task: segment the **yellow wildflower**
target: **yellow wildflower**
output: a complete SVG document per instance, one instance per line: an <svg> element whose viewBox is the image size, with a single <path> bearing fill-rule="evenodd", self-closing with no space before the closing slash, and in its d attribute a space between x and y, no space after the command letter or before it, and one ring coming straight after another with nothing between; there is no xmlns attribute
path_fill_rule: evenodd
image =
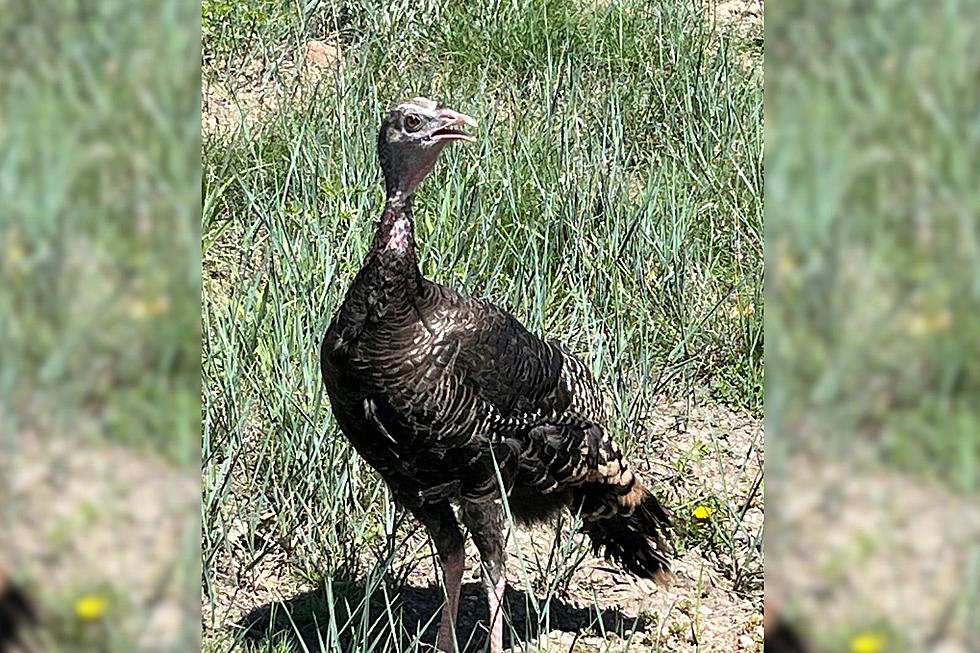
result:
<svg viewBox="0 0 980 653"><path fill-rule="evenodd" d="M869 632L864 632L858 634L851 639L850 644L850 649L851 653L881 653L885 648L886 641L883 635Z"/></svg>
<svg viewBox="0 0 980 653"><path fill-rule="evenodd" d="M708 506L703 505L699 505L693 510L693 515L696 519L701 520L705 520L709 518L714 511L714 509Z"/></svg>
<svg viewBox="0 0 980 653"><path fill-rule="evenodd" d="M756 308L754 302L749 301L749 302L743 305L740 303L736 303L731 305L728 311L729 318L734 320L740 317L748 317L754 315Z"/></svg>
<svg viewBox="0 0 980 653"><path fill-rule="evenodd" d="M77 617L84 621L95 621L101 619L106 613L108 606L108 601L104 595L93 593L89 593L81 596L74 604L74 610Z"/></svg>

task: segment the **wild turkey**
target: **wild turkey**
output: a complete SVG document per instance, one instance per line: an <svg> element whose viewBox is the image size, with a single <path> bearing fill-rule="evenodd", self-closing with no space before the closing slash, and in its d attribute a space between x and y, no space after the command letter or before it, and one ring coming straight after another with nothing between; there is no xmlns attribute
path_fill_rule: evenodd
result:
<svg viewBox="0 0 980 653"><path fill-rule="evenodd" d="M447 595L438 636L439 649L455 651L454 631L464 560L464 539L452 505L459 505L459 517L474 538L484 566L490 612L490 651L502 651L502 602L505 586L505 544L508 526L500 489L504 487L511 513L522 524L545 519L564 509L581 513L591 543L635 575L661 581L668 575L665 509L631 471L608 431L600 388L584 363L562 346L529 333L514 317L487 301L470 298L423 278L417 263L412 206L414 193L448 142L477 140L459 128L476 125L474 119L423 97L400 103L382 121L377 146L387 198L371 249L329 327L321 344L321 372L336 420L357 451L386 481L395 499L423 524L434 542L443 569Z"/></svg>

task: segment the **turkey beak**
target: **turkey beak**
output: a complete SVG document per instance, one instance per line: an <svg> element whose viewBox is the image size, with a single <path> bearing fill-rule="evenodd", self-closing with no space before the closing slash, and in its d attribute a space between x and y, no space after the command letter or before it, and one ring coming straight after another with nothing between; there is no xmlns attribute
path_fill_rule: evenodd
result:
<svg viewBox="0 0 980 653"><path fill-rule="evenodd" d="M475 142L477 137L456 128L463 125L469 126L474 128L478 126L475 119L467 115L448 109L443 109L438 113L442 123L431 135L432 140L441 141L458 141Z"/></svg>

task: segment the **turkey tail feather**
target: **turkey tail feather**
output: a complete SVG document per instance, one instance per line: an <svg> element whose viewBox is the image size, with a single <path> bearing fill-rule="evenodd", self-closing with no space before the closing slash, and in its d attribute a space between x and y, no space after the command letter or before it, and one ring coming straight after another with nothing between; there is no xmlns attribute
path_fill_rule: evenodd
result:
<svg viewBox="0 0 980 653"><path fill-rule="evenodd" d="M670 517L655 496L640 483L636 482L630 493L620 499L621 511L612 516L591 519L587 517L583 529L590 539L595 553L600 554L617 562L627 571L639 577L652 580L662 585L669 584L670 576L668 555L673 553L667 538L667 531L670 525Z"/></svg>

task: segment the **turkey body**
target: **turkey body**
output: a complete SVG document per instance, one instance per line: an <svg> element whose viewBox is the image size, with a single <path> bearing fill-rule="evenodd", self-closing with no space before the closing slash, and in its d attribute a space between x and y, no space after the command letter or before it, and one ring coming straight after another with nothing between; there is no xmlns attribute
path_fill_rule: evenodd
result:
<svg viewBox="0 0 980 653"><path fill-rule="evenodd" d="M418 280L416 293L393 306L370 301L372 281L356 279L340 313L324 339L320 357L323 375L337 421L356 449L384 478L402 505L416 509L446 501L480 502L497 498L502 483L508 492L510 509L516 518L526 522L544 518L572 502L569 492L588 477L589 429L604 421L600 390L583 363L556 344L549 343L528 332L514 317L488 302L470 298L427 280ZM617 455L610 446L601 447L602 435L593 445L596 460ZM626 483L617 487L625 494L633 488ZM345 311L358 316L349 322Z"/></svg>
<svg viewBox="0 0 980 653"><path fill-rule="evenodd" d="M584 363L560 344L547 341L529 332L516 318L487 301L469 297L421 277L413 253L390 251L379 237L349 289L322 342L320 356L323 379L337 423L358 452L385 480L397 501L419 517L436 539L451 518L450 503L464 507L463 521L472 529L504 529L499 508L482 508L506 495L511 515L525 523L548 518L563 509L581 513L593 544L637 576L658 579L668 566L662 528L669 522L666 512L633 473L607 430L601 388ZM457 544L455 532L443 543L447 549Z"/></svg>

